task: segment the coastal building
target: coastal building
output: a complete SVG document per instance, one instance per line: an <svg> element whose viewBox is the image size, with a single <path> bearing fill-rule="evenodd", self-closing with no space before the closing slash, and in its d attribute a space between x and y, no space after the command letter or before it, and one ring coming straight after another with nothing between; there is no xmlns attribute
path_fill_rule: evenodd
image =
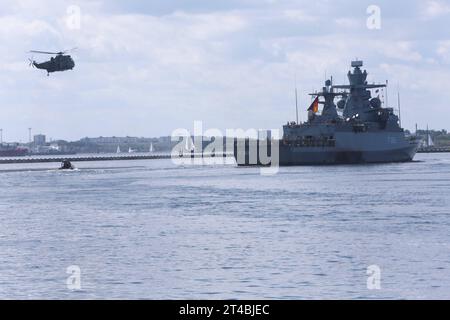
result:
<svg viewBox="0 0 450 320"><path fill-rule="evenodd" d="M33 136L33 142L34 146L44 146L46 143L46 136L42 134L38 134Z"/></svg>

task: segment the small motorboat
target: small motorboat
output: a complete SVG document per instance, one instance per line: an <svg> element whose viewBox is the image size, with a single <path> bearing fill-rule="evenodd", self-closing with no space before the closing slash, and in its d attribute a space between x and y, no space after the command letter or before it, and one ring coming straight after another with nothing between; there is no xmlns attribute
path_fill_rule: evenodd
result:
<svg viewBox="0 0 450 320"><path fill-rule="evenodd" d="M74 170L75 168L69 160L65 159L66 160L63 160L59 169L60 170Z"/></svg>

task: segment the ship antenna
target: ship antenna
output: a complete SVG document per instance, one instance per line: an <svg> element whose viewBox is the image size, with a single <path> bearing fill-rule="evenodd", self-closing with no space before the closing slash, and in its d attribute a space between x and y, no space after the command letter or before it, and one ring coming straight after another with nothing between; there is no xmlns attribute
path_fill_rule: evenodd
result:
<svg viewBox="0 0 450 320"><path fill-rule="evenodd" d="M399 88L398 90L398 105L399 119L399 123L400 127L402 127L401 116L401 110L400 97Z"/></svg>
<svg viewBox="0 0 450 320"><path fill-rule="evenodd" d="M298 107L298 95L297 88L295 88L295 92L296 106L296 120L297 124L299 124L299 120Z"/></svg>
<svg viewBox="0 0 450 320"><path fill-rule="evenodd" d="M296 121L297 125L299 124L299 120L298 103L298 98L297 81L297 75L295 75L295 98L296 114Z"/></svg>
<svg viewBox="0 0 450 320"><path fill-rule="evenodd" d="M385 99L386 103L386 107L389 108L388 99L388 80L386 80L386 92L385 90L386 97Z"/></svg>

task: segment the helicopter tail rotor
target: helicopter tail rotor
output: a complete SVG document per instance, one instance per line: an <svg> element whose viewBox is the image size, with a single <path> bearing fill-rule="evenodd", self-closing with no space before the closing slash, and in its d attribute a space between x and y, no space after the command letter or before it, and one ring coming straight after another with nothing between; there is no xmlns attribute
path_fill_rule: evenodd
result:
<svg viewBox="0 0 450 320"><path fill-rule="evenodd" d="M30 67L35 68L35 61L31 58L32 59L28 59L30 63L29 64Z"/></svg>

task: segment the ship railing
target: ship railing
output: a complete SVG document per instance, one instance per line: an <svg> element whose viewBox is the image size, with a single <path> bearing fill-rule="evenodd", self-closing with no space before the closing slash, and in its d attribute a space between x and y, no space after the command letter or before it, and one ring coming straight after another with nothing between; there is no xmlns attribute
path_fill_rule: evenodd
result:
<svg viewBox="0 0 450 320"><path fill-rule="evenodd" d="M330 147L335 147L336 143L335 139L331 137L318 138L308 137L300 137L302 138L298 138L291 140L284 140L284 144L292 146L301 147L323 147L321 148Z"/></svg>

